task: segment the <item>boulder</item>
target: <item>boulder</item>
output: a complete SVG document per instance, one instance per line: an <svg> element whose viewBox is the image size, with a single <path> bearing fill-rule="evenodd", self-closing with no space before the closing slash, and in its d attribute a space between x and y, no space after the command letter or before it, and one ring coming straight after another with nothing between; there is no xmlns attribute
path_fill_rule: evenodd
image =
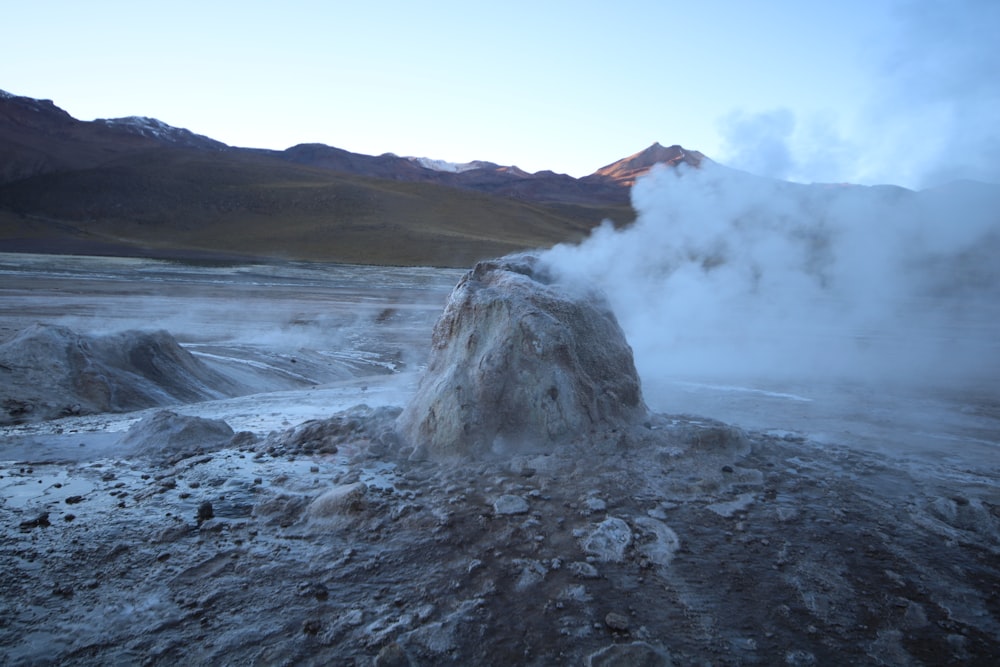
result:
<svg viewBox="0 0 1000 667"><path fill-rule="evenodd" d="M567 443L586 440L598 431L611 432L633 425L647 414L630 346L603 296L582 286L557 284L540 267L534 255L517 255L480 263L460 280L433 332L431 354L416 393L396 423L401 440L413 448L413 457L437 459L455 457L471 458L548 451Z"/></svg>
<svg viewBox="0 0 1000 667"><path fill-rule="evenodd" d="M119 442L123 452L151 458L155 460L173 461L195 454L218 450L228 445L234 436L234 431L225 421L178 414L167 410L161 410L133 424Z"/></svg>

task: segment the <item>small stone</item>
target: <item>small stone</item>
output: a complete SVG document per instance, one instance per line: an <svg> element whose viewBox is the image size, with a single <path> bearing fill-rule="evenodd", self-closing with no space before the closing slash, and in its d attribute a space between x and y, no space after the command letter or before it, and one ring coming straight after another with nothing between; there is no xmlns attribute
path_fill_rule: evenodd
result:
<svg viewBox="0 0 1000 667"><path fill-rule="evenodd" d="M592 564L580 561L572 562L568 567L569 571L575 576L582 579L594 579L598 578L599 574L598 570Z"/></svg>
<svg viewBox="0 0 1000 667"><path fill-rule="evenodd" d="M493 505L495 513L499 515L513 515L526 514L530 508L528 502L523 497L512 495L502 495L495 501Z"/></svg>
<svg viewBox="0 0 1000 667"><path fill-rule="evenodd" d="M64 502L69 505L77 504L83 501L83 496L79 495L74 495L66 498Z"/></svg>
<svg viewBox="0 0 1000 667"><path fill-rule="evenodd" d="M344 614L341 618L341 621L346 625L350 627L355 627L359 626L363 623L364 617L363 611L359 609L352 609Z"/></svg>
<svg viewBox="0 0 1000 667"><path fill-rule="evenodd" d="M626 522L616 517L609 517L603 521L581 539L581 545L585 553L603 562L621 562L624 558L625 552L632 542L632 533Z"/></svg>
<svg viewBox="0 0 1000 667"><path fill-rule="evenodd" d="M393 642L383 647L379 652L374 661L375 667L408 667L411 663L403 648L397 642Z"/></svg>
<svg viewBox="0 0 1000 667"><path fill-rule="evenodd" d="M299 585L297 591L299 595L307 597L315 597L318 601L323 601L329 599L329 590L322 582L304 582Z"/></svg>
<svg viewBox="0 0 1000 667"><path fill-rule="evenodd" d="M196 517L196 521L199 526L204 522L210 519L214 518L214 510L211 501L204 501L199 505Z"/></svg>
<svg viewBox="0 0 1000 667"><path fill-rule="evenodd" d="M49 516L48 512L43 512L33 519L20 522L19 527L25 530L40 527L47 527L51 525L49 521Z"/></svg>
<svg viewBox="0 0 1000 667"><path fill-rule="evenodd" d="M603 499L591 496L586 499L583 504L586 510L590 512L601 512L605 511L607 506L605 501Z"/></svg>
<svg viewBox="0 0 1000 667"><path fill-rule="evenodd" d="M627 616L616 612L609 612L605 617L605 624L611 629L617 631L627 631L629 627L629 620Z"/></svg>
<svg viewBox="0 0 1000 667"><path fill-rule="evenodd" d="M311 502L306 511L307 515L315 519L332 519L338 517L354 515L363 511L367 503L366 497L368 493L367 484L357 481L352 483L338 485L324 492Z"/></svg>

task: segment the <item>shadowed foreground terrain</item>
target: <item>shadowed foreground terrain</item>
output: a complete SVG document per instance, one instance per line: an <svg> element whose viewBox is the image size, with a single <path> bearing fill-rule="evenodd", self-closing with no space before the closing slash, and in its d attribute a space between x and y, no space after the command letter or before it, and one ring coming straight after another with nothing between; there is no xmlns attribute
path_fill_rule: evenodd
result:
<svg viewBox="0 0 1000 667"><path fill-rule="evenodd" d="M1000 648L997 556L1000 546L996 474L917 466L841 448L742 433L720 424L683 417L652 419L645 445L599 459L575 450L495 461L442 464L399 460L381 440L397 411L359 411L252 444L196 454L161 467L125 453L96 462L4 464L4 599L8 609L0 636L11 664L75 664L208 662L386 664L576 664L607 647L641 641L680 664L987 664ZM24 503L33 488L44 488L45 510Z"/></svg>

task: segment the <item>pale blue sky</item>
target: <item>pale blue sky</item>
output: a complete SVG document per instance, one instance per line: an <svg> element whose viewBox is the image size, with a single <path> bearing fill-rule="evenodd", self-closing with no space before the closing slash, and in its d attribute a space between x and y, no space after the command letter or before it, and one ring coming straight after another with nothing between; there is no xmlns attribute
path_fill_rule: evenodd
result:
<svg viewBox="0 0 1000 667"><path fill-rule="evenodd" d="M699 150L716 159L762 173L799 180L920 183L959 133L966 151L996 150L996 38L1000 3L989 0L843 0L839 2L691 0L436 2L188 1L153 4L100 0L5 2L0 50L0 90L51 99L78 119L147 115L235 145L282 149L301 142L320 142L366 154L391 152L460 162L479 159L581 176L657 141ZM976 154L978 166L948 166L949 174L974 176L997 161Z"/></svg>

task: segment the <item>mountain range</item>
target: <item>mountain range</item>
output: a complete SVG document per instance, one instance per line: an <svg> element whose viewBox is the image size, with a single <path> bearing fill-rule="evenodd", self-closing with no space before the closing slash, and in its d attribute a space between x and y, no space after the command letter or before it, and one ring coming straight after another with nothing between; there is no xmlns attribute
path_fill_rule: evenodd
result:
<svg viewBox="0 0 1000 667"><path fill-rule="evenodd" d="M534 173L485 161L457 165L427 158L359 154L321 144L301 144L282 151L235 147L146 116L78 121L52 102L0 92L0 251L59 252L203 258L273 257L366 263L465 266L481 258L578 239L606 218L621 226L635 218L629 202L629 187L656 163L698 165L706 158L700 153L658 143L580 179L548 171Z"/></svg>

